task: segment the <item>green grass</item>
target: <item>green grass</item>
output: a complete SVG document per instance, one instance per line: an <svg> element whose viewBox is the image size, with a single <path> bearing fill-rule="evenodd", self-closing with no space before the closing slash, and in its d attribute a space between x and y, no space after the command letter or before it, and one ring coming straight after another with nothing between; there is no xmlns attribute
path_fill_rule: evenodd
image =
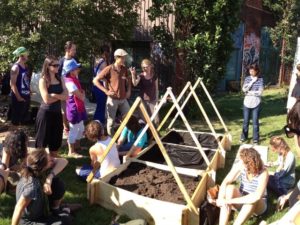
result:
<svg viewBox="0 0 300 225"><path fill-rule="evenodd" d="M116 214L99 206L89 204L86 197L86 184L76 177L74 171L76 167L84 163L88 163L90 161L87 159L69 159L69 164L61 175L66 184L67 192L65 196L65 201L70 202L78 202L83 205L83 209L75 215L75 225L89 224L108 225ZM268 145L269 138L274 135L278 135L285 136L282 129L286 122L286 93L285 89L275 89L264 91L263 104L260 118L261 128L260 126L261 145ZM238 141L240 136L242 125L242 104L243 96L239 94L228 94L215 96L214 97L215 102L233 138L232 150L227 152L225 169L217 171L217 181L219 184L230 169L236 154L239 145ZM6 225L10 224L10 219L12 215L16 197L4 194L0 196L0 225ZM271 222L281 217L283 212L274 214L275 210L276 199L271 195L269 195L269 209L267 214L261 218L252 218L245 224L249 225L256 224L263 219ZM194 114L188 116L194 119L191 123L194 129L203 131L209 129L204 120L200 115L201 113L194 110L190 110ZM205 108L208 114L211 119L216 130L222 132L222 127L216 118L215 114L211 107L205 104ZM286 139L293 150L294 144L293 139ZM269 159L275 160L277 156L270 152ZM297 162L297 174L300 171L299 162ZM89 146L92 144L84 141L84 146ZM250 133L249 137L251 137L252 127L250 127ZM61 151L66 152L66 147ZM189 104L190 107L194 104ZM180 126L180 123L175 124ZM84 153L87 155L87 151Z"/></svg>

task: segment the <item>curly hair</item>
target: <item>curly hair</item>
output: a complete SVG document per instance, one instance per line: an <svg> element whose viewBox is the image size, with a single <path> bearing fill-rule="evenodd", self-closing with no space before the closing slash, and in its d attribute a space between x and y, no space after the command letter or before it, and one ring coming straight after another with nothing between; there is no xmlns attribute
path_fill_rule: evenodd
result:
<svg viewBox="0 0 300 225"><path fill-rule="evenodd" d="M17 159L23 159L26 157L27 153L27 146L28 138L24 131L22 130L15 130L13 131L12 131L7 134L3 143L3 145L7 154L11 155L9 156L13 156Z"/></svg>
<svg viewBox="0 0 300 225"><path fill-rule="evenodd" d="M252 174L255 175L259 174L263 169L264 167L264 165L261 158L259 153L253 148L244 148L240 150L240 157L246 167L246 170Z"/></svg>
<svg viewBox="0 0 300 225"><path fill-rule="evenodd" d="M40 150L35 150L30 152L27 157L25 162L23 164L23 168L21 172L21 176L27 178L31 176L38 177L42 176L41 175L45 170L48 164L48 155L44 148Z"/></svg>
<svg viewBox="0 0 300 225"><path fill-rule="evenodd" d="M89 123L88 124L85 129L85 134L88 139L92 141L97 141L103 134L104 136L104 130L103 126L101 122L97 120L94 120Z"/></svg>
<svg viewBox="0 0 300 225"><path fill-rule="evenodd" d="M270 145L274 147L275 149L280 150L284 150L286 152L290 151L290 148L284 139L285 138L283 138L279 136L272 136L270 140Z"/></svg>

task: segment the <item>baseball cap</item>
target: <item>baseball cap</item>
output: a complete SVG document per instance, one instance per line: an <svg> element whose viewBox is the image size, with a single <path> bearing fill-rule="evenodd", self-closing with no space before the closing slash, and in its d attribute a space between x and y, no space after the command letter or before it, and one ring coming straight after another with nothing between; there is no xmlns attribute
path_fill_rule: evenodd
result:
<svg viewBox="0 0 300 225"><path fill-rule="evenodd" d="M114 53L114 57L119 56L125 56L129 54L125 51L126 50L121 49L117 49Z"/></svg>
<svg viewBox="0 0 300 225"><path fill-rule="evenodd" d="M76 60L74 59L68 59L70 60L65 60L63 66L62 74L63 76L67 74L76 69L81 67L81 64L76 62Z"/></svg>
<svg viewBox="0 0 300 225"><path fill-rule="evenodd" d="M24 47L18 47L13 53L14 56L17 57L21 57L19 56L27 54L28 56L28 52L26 48Z"/></svg>

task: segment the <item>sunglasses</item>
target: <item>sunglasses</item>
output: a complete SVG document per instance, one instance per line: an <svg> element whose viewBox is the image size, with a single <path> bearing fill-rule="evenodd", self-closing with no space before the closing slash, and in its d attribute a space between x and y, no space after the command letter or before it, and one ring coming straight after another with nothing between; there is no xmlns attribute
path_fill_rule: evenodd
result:
<svg viewBox="0 0 300 225"><path fill-rule="evenodd" d="M58 66L59 68L59 64L51 64L48 66L52 66L57 68Z"/></svg>

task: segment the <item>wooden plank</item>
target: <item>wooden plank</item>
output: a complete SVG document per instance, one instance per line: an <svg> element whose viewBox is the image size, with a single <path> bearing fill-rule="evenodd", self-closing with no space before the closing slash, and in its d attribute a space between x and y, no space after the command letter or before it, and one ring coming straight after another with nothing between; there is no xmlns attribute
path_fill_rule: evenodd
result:
<svg viewBox="0 0 300 225"><path fill-rule="evenodd" d="M200 182L197 187L192 196L192 200L194 204L198 207L199 207L201 203L202 203L205 198L207 189L207 184L208 176L206 172L202 177Z"/></svg>
<svg viewBox="0 0 300 225"><path fill-rule="evenodd" d="M148 224L153 225L180 225L182 220L182 212L186 207L186 206L178 204L162 201L156 199L152 199L144 196L141 196L123 189L116 187L99 180L98 188L97 192L102 193L97 196L95 200L96 203L106 208L114 211L119 214L124 214L133 219L142 219L146 220Z"/></svg>
<svg viewBox="0 0 300 225"><path fill-rule="evenodd" d="M201 176L207 171L204 170L200 170L188 168L180 167L176 167L174 166L175 169L178 174L190 176L196 177ZM161 164L147 161L139 160L141 159L135 158L137 159L133 159L132 162L135 162L144 164L150 167L156 168L157 169L166 171L170 172L170 169L168 165Z"/></svg>
<svg viewBox="0 0 300 225"><path fill-rule="evenodd" d="M192 201L183 184L175 169L173 164L167 153L167 152L160 139L157 132L147 113L147 111L143 103L141 103L140 106L140 108L146 121L150 128L154 138L158 145L162 153L164 158L165 158L166 162L170 168L171 171L175 179L177 184L178 184L179 188L183 195L187 203L189 208L195 213L197 214L198 213L196 208ZM176 99L173 98L175 105L176 103Z"/></svg>

